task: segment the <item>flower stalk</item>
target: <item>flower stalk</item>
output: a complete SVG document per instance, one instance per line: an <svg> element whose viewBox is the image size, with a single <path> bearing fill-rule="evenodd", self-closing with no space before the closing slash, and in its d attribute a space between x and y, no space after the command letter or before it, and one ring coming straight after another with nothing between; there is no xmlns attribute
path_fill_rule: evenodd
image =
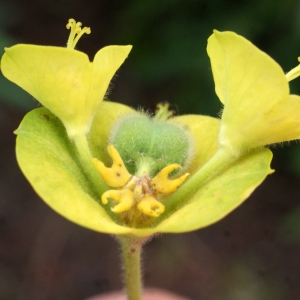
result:
<svg viewBox="0 0 300 300"><path fill-rule="evenodd" d="M140 238L124 236L117 236L121 244L122 257L124 272L124 277L126 289L127 297L128 300L141 300L142 294L142 286L141 263L141 255L142 247L145 242L145 238Z"/></svg>

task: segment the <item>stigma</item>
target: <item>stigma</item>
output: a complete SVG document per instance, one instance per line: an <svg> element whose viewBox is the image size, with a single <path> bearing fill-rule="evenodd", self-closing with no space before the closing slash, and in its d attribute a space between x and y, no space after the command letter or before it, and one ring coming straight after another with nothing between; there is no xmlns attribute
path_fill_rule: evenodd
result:
<svg viewBox="0 0 300 300"><path fill-rule="evenodd" d="M189 175L189 172L175 179L170 179L169 176L174 170L181 168L179 164L171 164L162 169L157 175L152 178L146 173L139 175L131 175L128 171L120 155L117 150L113 145L109 145L107 149L112 161L111 167L106 167L102 162L95 158L93 158L92 162L106 184L114 189L104 192L101 198L101 202L105 205L109 203L109 199L114 201L116 203L111 209L115 214L129 213L131 220L134 214L141 214L150 217L158 217L164 212L165 208L160 199L160 195L169 195L175 192L184 182Z"/></svg>
<svg viewBox="0 0 300 300"><path fill-rule="evenodd" d="M67 24L65 28L70 29L70 33L69 38L67 44L67 48L70 49L75 49L76 44L84 33L89 34L91 33L91 29L89 27L85 27L81 28L82 24L81 22L77 22L73 19L69 19Z"/></svg>

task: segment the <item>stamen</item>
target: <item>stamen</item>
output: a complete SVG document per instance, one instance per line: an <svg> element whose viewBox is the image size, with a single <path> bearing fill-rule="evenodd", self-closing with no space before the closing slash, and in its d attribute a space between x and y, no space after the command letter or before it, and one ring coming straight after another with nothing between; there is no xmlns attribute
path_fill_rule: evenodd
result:
<svg viewBox="0 0 300 300"><path fill-rule="evenodd" d="M103 180L108 186L113 187L123 187L129 180L132 176L127 170L122 159L119 154L115 147L113 145L109 145L107 149L109 154L113 161L113 165L109 168L105 167L105 166L102 162L95 158L91 159L94 165L100 174Z"/></svg>
<svg viewBox="0 0 300 300"><path fill-rule="evenodd" d="M163 204L162 204L153 197L152 195L146 194L140 201L137 206L138 210L147 215L153 217L157 217L164 212L165 208Z"/></svg>
<svg viewBox="0 0 300 300"><path fill-rule="evenodd" d="M158 103L156 106L155 116L153 118L154 120L159 122L160 121L165 121L171 117L175 114L175 111L171 110L170 112L169 107L170 106L169 104L166 100L165 102Z"/></svg>
<svg viewBox="0 0 300 300"><path fill-rule="evenodd" d="M91 29L88 27L84 27L83 30L82 28L80 32L79 32L74 40L73 44L74 46L74 48L80 38L84 33L89 34L91 33Z"/></svg>
<svg viewBox="0 0 300 300"><path fill-rule="evenodd" d="M120 203L110 209L115 213L121 213L130 210L134 204L134 195L132 191L128 189L123 189L121 190L109 190L104 193L101 198L101 200L103 204L107 204L108 202L108 198Z"/></svg>
<svg viewBox="0 0 300 300"><path fill-rule="evenodd" d="M181 168L179 164L172 164L167 166L158 173L155 177L151 179L152 188L155 193L166 194L170 194L176 191L179 186L184 182L189 175L189 173L187 173L178 178L174 179L169 179L168 177L170 173L176 169Z"/></svg>
<svg viewBox="0 0 300 300"><path fill-rule="evenodd" d="M285 75L287 79L288 82L300 76L300 63L298 66L294 68ZM298 61L300 62L300 57L298 57Z"/></svg>
<svg viewBox="0 0 300 300"><path fill-rule="evenodd" d="M81 22L77 22L73 19L69 19L68 23L66 26L67 29L70 29L70 33L69 38L67 44L67 48L70 49L75 49L75 47L77 43L80 38L84 33L88 34L92 33L91 32L90 28L86 27L85 26L82 30L81 28L82 24Z"/></svg>

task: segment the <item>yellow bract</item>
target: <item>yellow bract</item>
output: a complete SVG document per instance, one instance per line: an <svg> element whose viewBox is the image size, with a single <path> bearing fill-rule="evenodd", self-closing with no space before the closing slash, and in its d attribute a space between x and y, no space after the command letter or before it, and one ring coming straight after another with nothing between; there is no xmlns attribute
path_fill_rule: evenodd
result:
<svg viewBox="0 0 300 300"><path fill-rule="evenodd" d="M30 94L59 118L60 118L66 128L70 138L80 135L88 133L94 116L98 108L104 97L111 79L128 55L132 47L130 46L111 46L105 47L98 51L92 63L86 54L76 50L60 47L28 45L19 44L10 48L6 48L1 63L1 69L4 76L18 85Z"/></svg>
<svg viewBox="0 0 300 300"><path fill-rule="evenodd" d="M235 155L248 149L259 147L274 143L298 139L300 138L300 120L299 116L300 108L300 97L295 95L289 95L289 89L288 82L282 69L275 61L244 38L232 32L222 32L214 31L213 35L208 40L208 45L207 49L211 62L215 85L216 92L220 100L224 105L224 109L222 115L219 139L220 146L227 148Z"/></svg>

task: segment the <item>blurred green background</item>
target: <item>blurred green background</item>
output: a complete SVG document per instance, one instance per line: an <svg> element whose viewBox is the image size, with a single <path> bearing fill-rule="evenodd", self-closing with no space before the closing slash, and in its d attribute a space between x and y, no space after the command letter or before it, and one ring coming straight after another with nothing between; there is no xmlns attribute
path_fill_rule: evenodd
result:
<svg viewBox="0 0 300 300"><path fill-rule="evenodd" d="M81 39L76 49L87 52L91 59L102 46L114 44L133 44L133 50L113 81L113 87L109 97L112 101L124 103L135 108L142 107L153 111L157 102L168 101L178 114L194 113L217 116L222 107L214 92L214 85L206 49L207 40L213 29L234 31L244 36L275 59L286 72L295 66L300 55L300 0L272 0L169 0L163 1L67 0L1 0L0 5L0 51L2 56L3 48L19 43L65 46L69 32L64 26L71 17L91 28L92 34ZM198 231L182 235L165 235L145 246L144 271L144 285L160 287L196 299L215 300L222 299L235 300L300 299L300 146L294 141L288 145L273 147L275 157L271 166L278 171L269 177L244 204L219 223ZM15 161L14 148L15 138L13 133L27 111L39 106L39 102L0 76L0 161L0 299L75 299L85 299L95 294L123 288L117 243L110 237L81 228L67 221L52 211L37 196L23 177ZM300 78L291 83L291 91L300 95Z"/></svg>

